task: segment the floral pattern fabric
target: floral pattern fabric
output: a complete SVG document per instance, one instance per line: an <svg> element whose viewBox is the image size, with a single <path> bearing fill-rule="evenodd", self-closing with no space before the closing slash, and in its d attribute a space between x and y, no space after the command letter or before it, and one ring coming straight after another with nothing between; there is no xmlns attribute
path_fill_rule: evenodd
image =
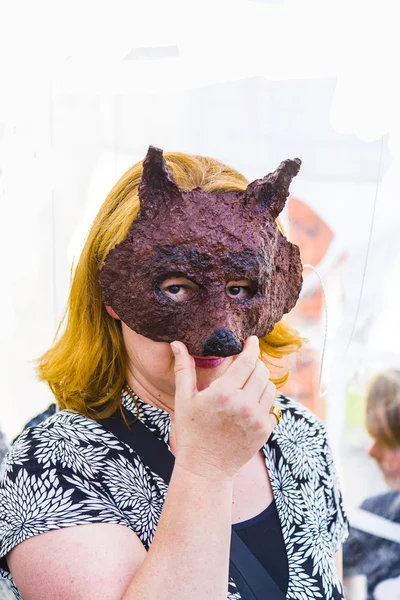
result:
<svg viewBox="0 0 400 600"><path fill-rule="evenodd" d="M101 423L69 411L60 411L40 424L25 430L11 448L0 466L0 561L0 576L10 581L17 599L22 600L6 567L5 556L17 544L37 534L72 525L104 522L124 525L134 530L147 550L153 539L168 488L162 479L148 468L134 451L102 427ZM344 596L334 563L334 555L347 536L347 520L343 510L341 494L324 427L308 410L284 396L279 396L283 418L263 450L279 516L288 559L289 583L286 596L288 600L342 600ZM140 420L161 440L169 446L170 415L166 411L149 405L137 398ZM136 416L138 410L127 391L121 394L122 405ZM231 577L227 595L228 600L240 600L240 595Z"/></svg>

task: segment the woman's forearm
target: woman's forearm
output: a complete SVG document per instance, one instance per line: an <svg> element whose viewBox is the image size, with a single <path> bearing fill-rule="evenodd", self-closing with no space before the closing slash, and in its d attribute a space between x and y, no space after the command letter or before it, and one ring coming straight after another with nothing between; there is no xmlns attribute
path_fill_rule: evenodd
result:
<svg viewBox="0 0 400 600"><path fill-rule="evenodd" d="M232 482L229 478L223 480L195 474L175 464L165 503L153 541L146 557L124 595L123 600L150 600L154 599L197 600L208 598L215 600L225 600L227 595L231 528Z"/></svg>

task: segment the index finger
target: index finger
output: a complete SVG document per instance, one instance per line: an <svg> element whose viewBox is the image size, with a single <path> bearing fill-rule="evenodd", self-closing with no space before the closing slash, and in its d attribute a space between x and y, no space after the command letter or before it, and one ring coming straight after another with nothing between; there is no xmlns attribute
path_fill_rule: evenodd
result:
<svg viewBox="0 0 400 600"><path fill-rule="evenodd" d="M196 374L194 360L190 355L186 347L182 342L174 341L170 346L175 358L174 372L175 374L175 392L176 398L185 399L191 397L197 388Z"/></svg>
<svg viewBox="0 0 400 600"><path fill-rule="evenodd" d="M241 389L245 384L256 366L260 353L258 336L250 336L245 342L242 351L227 369L220 379L226 381L229 387L233 387L236 389Z"/></svg>

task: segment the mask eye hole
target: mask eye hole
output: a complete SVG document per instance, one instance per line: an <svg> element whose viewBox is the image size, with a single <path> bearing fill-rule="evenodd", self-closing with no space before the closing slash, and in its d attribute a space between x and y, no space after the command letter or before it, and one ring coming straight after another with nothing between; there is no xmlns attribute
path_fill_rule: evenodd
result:
<svg viewBox="0 0 400 600"><path fill-rule="evenodd" d="M188 279L183 277L171 277L166 279L159 284L159 289L162 295L176 302L184 302L194 297L198 291L198 287L195 283Z"/></svg>
<svg viewBox="0 0 400 600"><path fill-rule="evenodd" d="M255 296L257 290L255 285L252 281L248 280L240 280L236 281L231 281L227 284L226 288L226 292L229 297L233 299L240 300L249 300Z"/></svg>

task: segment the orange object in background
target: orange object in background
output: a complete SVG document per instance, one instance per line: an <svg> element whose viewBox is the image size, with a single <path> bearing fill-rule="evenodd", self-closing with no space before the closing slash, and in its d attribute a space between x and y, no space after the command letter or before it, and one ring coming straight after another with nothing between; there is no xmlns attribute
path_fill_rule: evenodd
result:
<svg viewBox="0 0 400 600"><path fill-rule="evenodd" d="M334 233L326 223L304 202L291 196L287 203L289 226L287 233L288 239L299 246L302 263L311 265L317 268L324 257L334 237ZM319 418L323 419L325 415L325 400L318 397L318 390L321 350L313 348L307 343L296 355L290 365L291 375L288 381L282 389L282 393L295 398L316 414ZM311 292L303 292L292 314L291 322L306 337L307 328L323 326L322 320L323 310L323 293L320 285L316 285ZM309 276L316 277L310 269L306 269L303 275L305 281Z"/></svg>
<svg viewBox="0 0 400 600"><path fill-rule="evenodd" d="M325 398L318 397L318 389L321 353L315 350L306 344L298 353L290 367L290 377L288 381L282 389L282 393L290 397L294 398L309 409L323 421L324 421L326 409L325 402Z"/></svg>

